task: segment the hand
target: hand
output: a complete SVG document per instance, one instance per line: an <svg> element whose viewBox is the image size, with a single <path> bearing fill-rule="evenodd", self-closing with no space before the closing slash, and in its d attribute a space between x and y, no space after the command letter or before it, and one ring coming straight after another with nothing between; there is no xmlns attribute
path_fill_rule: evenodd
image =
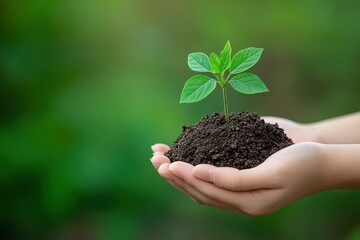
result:
<svg viewBox="0 0 360 240"><path fill-rule="evenodd" d="M265 162L254 168L240 171L234 168L222 167L217 167L210 165L202 164L195 167L190 164L178 161L170 164L169 159L162 154L170 148L165 145L154 145L153 148L155 154L152 161L159 174L167 180L173 185L187 194L194 200L199 203L226 209L236 210L251 215L263 215L271 213L288 204L302 198L312 194L327 189L327 184L322 170L324 165L321 155L321 151L322 145L315 143L299 143L283 149L269 157Z"/></svg>
<svg viewBox="0 0 360 240"><path fill-rule="evenodd" d="M314 130L310 125L302 124L287 119L276 117L272 117L268 116L270 117L262 117L265 121L266 122L274 124L276 123L280 126L279 127L283 128L288 137L292 139L294 143L307 142L320 142L320 138Z"/></svg>
<svg viewBox="0 0 360 240"><path fill-rule="evenodd" d="M170 147L164 144L156 144L152 146L153 154L151 161L153 165L160 175L165 179L173 186L179 190L186 194L194 201L200 204L205 204L205 201L209 205L219 207L225 209L229 209L229 207L217 201L213 201L205 195L201 193L193 186L187 182L183 177L179 177L169 170L170 166L178 163L182 163L187 165L191 167L195 167L193 165L183 162L170 163L170 159L163 155L166 151L170 150ZM185 173L190 178L192 173L188 171Z"/></svg>

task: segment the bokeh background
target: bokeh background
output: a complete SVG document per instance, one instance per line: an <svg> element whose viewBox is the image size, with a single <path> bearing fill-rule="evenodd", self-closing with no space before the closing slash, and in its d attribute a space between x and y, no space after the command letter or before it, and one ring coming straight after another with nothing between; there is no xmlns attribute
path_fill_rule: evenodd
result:
<svg viewBox="0 0 360 240"><path fill-rule="evenodd" d="M248 96L229 91L230 111L239 111L243 108L261 115L275 115L303 122L310 122L358 111L360 102L360 2L328 0L309 1L243 1L105 0L52 0L1 0L0 5L0 233L2 239L161 239L168 240L189 239L360 239L360 193L356 191L334 191L317 194L290 205L269 216L251 217L195 204L160 178L150 163L150 146L156 142L172 143L180 133L182 126L196 123L203 115L222 110L221 92L217 91L204 101L193 104L178 104L179 98L184 82L193 74L186 63L188 53L195 51L209 52L221 50L226 41L230 40L235 51L251 46L265 48L262 59L251 71L261 76L271 93Z"/></svg>

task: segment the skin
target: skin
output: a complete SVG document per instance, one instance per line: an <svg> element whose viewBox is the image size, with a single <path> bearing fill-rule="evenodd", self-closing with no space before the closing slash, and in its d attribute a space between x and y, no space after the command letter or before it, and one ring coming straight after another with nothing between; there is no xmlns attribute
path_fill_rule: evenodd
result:
<svg viewBox="0 0 360 240"><path fill-rule="evenodd" d="M268 158L265 162L254 168L243 170L226 167L217 167L205 164L195 166L181 161L171 163L164 153L170 149L166 144L156 144L152 146L154 154L151 160L155 168L162 177L175 187L186 194L196 202L220 208L238 211L253 216L269 214L293 202L318 192L334 189L360 189L360 113L350 115L313 124L301 124L285 119L273 117L265 117L265 122L278 123L293 140L295 144L279 151ZM346 139L345 144L338 144Z"/></svg>

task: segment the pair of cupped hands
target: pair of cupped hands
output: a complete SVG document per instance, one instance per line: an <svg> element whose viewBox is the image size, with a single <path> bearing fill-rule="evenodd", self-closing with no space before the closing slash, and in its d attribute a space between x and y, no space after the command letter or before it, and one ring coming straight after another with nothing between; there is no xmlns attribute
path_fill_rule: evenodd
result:
<svg viewBox="0 0 360 240"><path fill-rule="evenodd" d="M295 144L281 150L272 155L260 165L250 169L240 170L228 167L216 167L212 165L202 164L195 166L185 162L179 161L171 163L164 153L170 149L166 144L156 144L152 146L153 155L151 162L160 175L176 188L188 195L193 200L198 203L212 206L224 209L235 210L252 216L265 215L269 214L292 202L320 191L326 190L326 185L320 170L323 164L322 159L319 155L319 149L318 138L315 133L304 125L285 119L274 117L263 117L265 121L271 123L277 123L294 142Z"/></svg>

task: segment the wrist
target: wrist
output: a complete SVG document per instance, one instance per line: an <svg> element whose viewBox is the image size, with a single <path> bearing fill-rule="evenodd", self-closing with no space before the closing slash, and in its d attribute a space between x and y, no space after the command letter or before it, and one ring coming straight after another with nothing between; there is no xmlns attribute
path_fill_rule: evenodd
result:
<svg viewBox="0 0 360 240"><path fill-rule="evenodd" d="M322 177L324 185L324 190L339 189L360 189L360 144L340 144L328 145L322 144L321 149L321 154L323 161L323 172Z"/></svg>
<svg viewBox="0 0 360 240"><path fill-rule="evenodd" d="M306 124L300 124L300 125L304 132L308 133L309 138L308 141L319 143L320 143L324 144L325 142L321 133L321 129L317 123L310 123Z"/></svg>

